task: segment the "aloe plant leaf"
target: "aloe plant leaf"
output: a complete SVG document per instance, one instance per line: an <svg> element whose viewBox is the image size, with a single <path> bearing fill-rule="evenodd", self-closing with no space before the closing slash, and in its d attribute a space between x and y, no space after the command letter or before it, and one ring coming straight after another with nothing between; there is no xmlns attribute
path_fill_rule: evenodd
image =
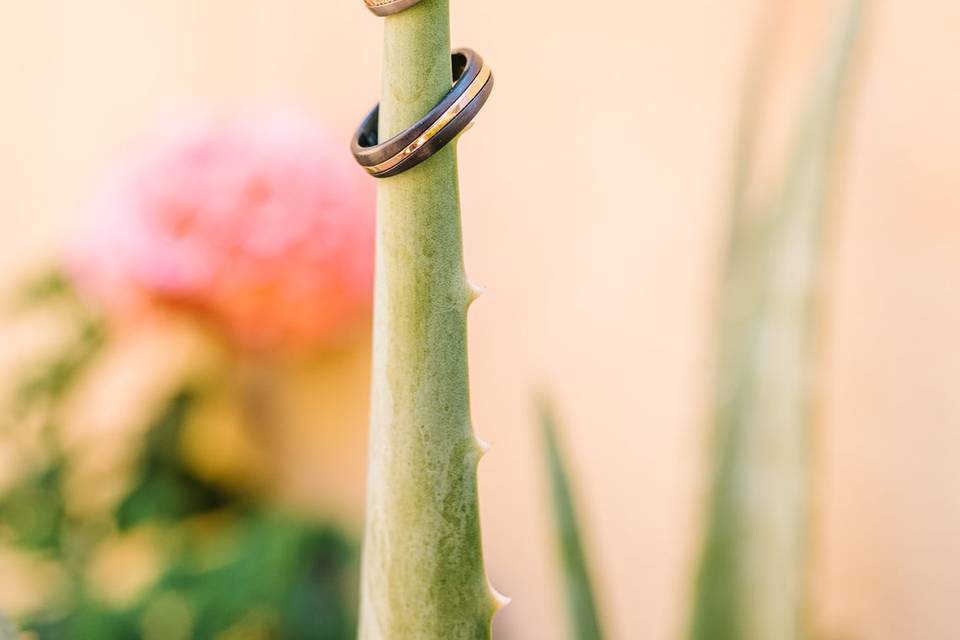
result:
<svg viewBox="0 0 960 640"><path fill-rule="evenodd" d="M838 23L836 34L820 67L782 179L767 202L755 203L736 196L726 277L721 296L720 348L714 409L713 473L704 544L698 573L690 635L694 640L790 640L808 636L808 585L812 427L816 401L817 337L825 241L831 222L828 213L844 104L865 3L853 0Z"/></svg>
<svg viewBox="0 0 960 640"><path fill-rule="evenodd" d="M539 402L539 418L541 426L543 447L548 475L554 524L563 574L570 627L570 637L574 640L600 640L603 636L583 538L574 499L574 493L559 440L556 414L552 404L544 399Z"/></svg>
<svg viewBox="0 0 960 640"><path fill-rule="evenodd" d="M365 640L470 640L490 638L492 617L504 601L491 587L485 574L479 518L477 467L484 449L472 430L468 386L466 316L475 294L464 273L455 142L450 144L419 166L379 182L373 344L373 358L366 522L361 574L360 639ZM451 70L448 0L424 0L407 10L385 19L383 86L379 120L381 139L387 139L420 119L451 89Z"/></svg>

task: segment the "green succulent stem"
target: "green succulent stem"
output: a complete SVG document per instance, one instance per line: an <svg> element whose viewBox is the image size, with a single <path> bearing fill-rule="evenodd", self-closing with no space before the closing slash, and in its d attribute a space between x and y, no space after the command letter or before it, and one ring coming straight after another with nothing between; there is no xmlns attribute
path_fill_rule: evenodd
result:
<svg viewBox="0 0 960 640"><path fill-rule="evenodd" d="M501 603L485 576L480 530L476 471L485 446L474 436L470 418L467 364L467 309L476 295L464 274L455 143L451 144L423 164L379 183L371 412L366 522L361 577L360 639L365 640L449 640L490 638L492 616ZM381 140L396 134L426 114L452 88L448 0L424 0L412 8L384 20L385 38L380 125Z"/></svg>

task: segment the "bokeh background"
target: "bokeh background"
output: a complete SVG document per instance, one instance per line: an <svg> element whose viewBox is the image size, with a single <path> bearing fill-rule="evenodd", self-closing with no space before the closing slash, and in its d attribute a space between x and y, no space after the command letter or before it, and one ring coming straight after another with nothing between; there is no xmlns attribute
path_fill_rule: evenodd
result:
<svg viewBox="0 0 960 640"><path fill-rule="evenodd" d="M497 90L472 132L460 144L467 273L488 292L471 311L471 374L476 430L494 446L479 469L485 546L492 581L514 601L496 620L503 638L559 638L563 621L531 397L536 388L551 388L563 415L604 610L615 638L668 638L683 628L698 535L714 296L726 222L724 207L736 111L750 44L767 1L588 2L451 1L453 43L477 48L496 70ZM815 530L816 616L827 637L945 639L960 636L955 608L960 572L953 561L960 541L960 391L960 160L960 85L955 83L960 5L940 0L888 0L874 5L845 152L844 187L837 202L829 282ZM8 287L47 263L82 223L81 212L105 173L158 129L184 112L274 106L302 110L338 131L344 144L379 92L380 24L354 0L89 0L84 3L41 1L0 6L0 286ZM290 393L316 417L285 434L285 480L292 500L360 529L366 423L366 348L361 339ZM825 25L838 4L824 0L784 0L777 39L775 104L765 139L774 157L820 49ZM155 345L134 357L148 359L189 357L191 351ZM118 376L107 397L129 394L127 377ZM21 347L22 336L1 341L5 357Z"/></svg>

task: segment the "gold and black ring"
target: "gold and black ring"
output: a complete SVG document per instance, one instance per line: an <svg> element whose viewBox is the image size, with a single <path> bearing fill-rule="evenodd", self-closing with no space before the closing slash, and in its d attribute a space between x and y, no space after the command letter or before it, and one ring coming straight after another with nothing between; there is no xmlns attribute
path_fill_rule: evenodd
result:
<svg viewBox="0 0 960 640"><path fill-rule="evenodd" d="M383 17L399 13L417 4L421 0L364 0L366 7L373 13L378 16Z"/></svg>
<svg viewBox="0 0 960 640"><path fill-rule="evenodd" d="M368 173L378 178L385 178L399 174L423 162L436 153L468 127L489 97L493 87L493 75L480 56L470 49L459 49L452 53L452 63L454 84L450 92L423 118L401 133L382 143L378 143L379 105L373 109L357 130L352 143L352 151L356 160Z"/></svg>

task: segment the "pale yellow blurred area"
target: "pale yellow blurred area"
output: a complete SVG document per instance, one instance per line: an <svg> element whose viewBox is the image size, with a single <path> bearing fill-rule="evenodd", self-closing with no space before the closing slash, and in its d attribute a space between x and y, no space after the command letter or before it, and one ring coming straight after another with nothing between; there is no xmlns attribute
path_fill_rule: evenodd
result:
<svg viewBox="0 0 960 640"><path fill-rule="evenodd" d="M467 273L488 292L471 311L471 368L475 423L480 436L494 444L479 470L486 557L494 585L514 599L497 620L499 637L547 640L562 637L561 590L554 567L531 394L548 386L561 406L597 570L603 609L613 638L672 638L683 630L701 501L712 304L725 229L725 200L735 117L746 59L764 0L592 2L566 0L451 0L453 43L478 49L494 69L498 87L475 127L460 143ZM826 638L947 640L960 637L956 603L960 588L960 245L960 86L958 79L960 4L946 0L888 0L875 3L845 158L845 186L837 202L828 297L815 533L816 619ZM380 23L355 0L116 0L5 2L0 11L0 281L4 288L51 257L80 221L83 206L105 172L175 115L197 109L225 110L263 104L300 107L339 128L344 141L375 99L379 84ZM285 391L294 406L324 405L317 420L280 437L291 497L358 519L362 491L366 401L365 352L361 349ZM838 2L791 0L785 4L771 133L771 158L820 48L826 19Z"/></svg>

